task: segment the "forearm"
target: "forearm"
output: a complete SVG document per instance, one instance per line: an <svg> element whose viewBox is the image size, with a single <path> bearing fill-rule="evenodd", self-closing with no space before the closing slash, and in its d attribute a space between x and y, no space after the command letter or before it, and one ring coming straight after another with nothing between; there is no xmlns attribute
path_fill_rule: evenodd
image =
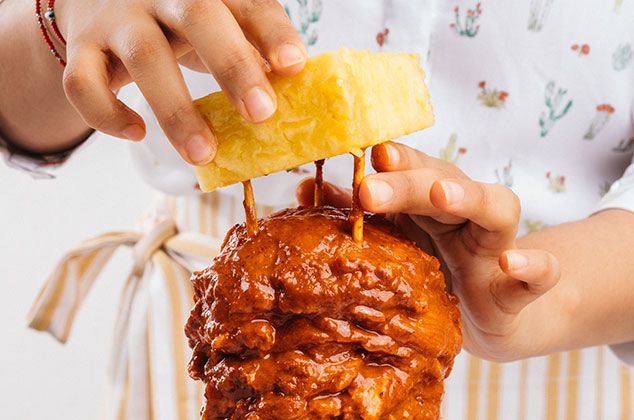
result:
<svg viewBox="0 0 634 420"><path fill-rule="evenodd" d="M62 87L63 68L51 54L43 39L34 15L34 2L25 0L6 0L0 4L0 48L0 126L0 134L13 144L26 150L36 153L51 153L67 149L81 142L91 131L67 100Z"/></svg>
<svg viewBox="0 0 634 420"><path fill-rule="evenodd" d="M539 342L536 348L539 354L603 344L612 344L634 340L634 213L622 210L606 210L581 221L548 228L520 239L518 243L521 248L538 248L548 250L556 256L561 265L561 279L554 288L525 308L520 315L521 334Z"/></svg>

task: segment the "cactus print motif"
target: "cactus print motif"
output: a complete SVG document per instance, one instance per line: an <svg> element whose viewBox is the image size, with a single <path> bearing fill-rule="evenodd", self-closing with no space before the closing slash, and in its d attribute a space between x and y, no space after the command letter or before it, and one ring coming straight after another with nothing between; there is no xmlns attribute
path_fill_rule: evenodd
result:
<svg viewBox="0 0 634 420"><path fill-rule="evenodd" d="M454 7L455 19L455 23L451 23L450 27L455 30L458 35L462 36L471 37L475 37L480 29L480 25L477 24L477 20L478 20L482 12L481 3L477 3L474 9L468 9L464 19L464 26L461 22L460 17L460 11L458 6Z"/></svg>
<svg viewBox="0 0 634 420"><path fill-rule="evenodd" d="M526 219L523 224L527 234L534 233L549 227L546 223L545 225L542 221L534 221L530 219Z"/></svg>
<svg viewBox="0 0 634 420"><path fill-rule="evenodd" d="M571 50L577 52L579 56L583 56L585 55L587 56L590 52L590 45L586 44L581 45L575 44L571 46Z"/></svg>
<svg viewBox="0 0 634 420"><path fill-rule="evenodd" d="M632 46L628 43L618 46L612 55L612 66L615 71L621 71L625 69L629 64L634 54L632 50Z"/></svg>
<svg viewBox="0 0 634 420"><path fill-rule="evenodd" d="M298 4L299 8L297 19L297 23L295 24L295 28L302 39L307 46L312 46L317 42L318 36L317 29L310 27L320 20L322 12L322 0L296 0ZM286 12L289 17L293 21L289 7L286 4L284 7Z"/></svg>
<svg viewBox="0 0 634 420"><path fill-rule="evenodd" d="M584 136L584 139L589 140L593 140L598 133L602 130L609 120L610 115L614 113L614 109L611 105L607 104L603 104L596 107L597 112L588 129Z"/></svg>
<svg viewBox="0 0 634 420"><path fill-rule="evenodd" d="M510 160L507 165L503 168L501 173L496 168L495 173L498 184L503 185L511 189L513 185L512 167L512 163Z"/></svg>
<svg viewBox="0 0 634 420"><path fill-rule="evenodd" d="M439 155L440 159L449 163L456 165L461 156L465 154L468 151L464 148L459 148L456 150L457 135L455 133L451 135L445 148L441 149Z"/></svg>
<svg viewBox="0 0 634 420"><path fill-rule="evenodd" d="M560 88L556 88L555 81L550 81L547 85L545 91L545 104L549 111L543 111L540 117L539 123L541 130L540 137L545 137L553 127L556 121L564 117L569 110L572 104L572 100L570 100L560 109L567 91L567 90Z"/></svg>
<svg viewBox="0 0 634 420"><path fill-rule="evenodd" d="M509 94L504 91L499 91L496 89L490 89L486 87L486 81L481 81L478 85L481 91L477 98L479 99L482 104L488 107L497 108L499 109L503 107L505 103L505 101Z"/></svg>
<svg viewBox="0 0 634 420"><path fill-rule="evenodd" d="M623 0L615 0L614 11L615 13L619 13L622 5Z"/></svg>
<svg viewBox="0 0 634 420"><path fill-rule="evenodd" d="M549 13L552 6L553 0L531 0L529 12L528 31L539 32L542 28L544 23L547 18Z"/></svg>
<svg viewBox="0 0 634 420"><path fill-rule="evenodd" d="M566 191L565 182L565 176L561 175L553 176L550 171L545 175L549 182L548 187L552 192L558 193L562 193Z"/></svg>
<svg viewBox="0 0 634 420"><path fill-rule="evenodd" d="M622 139L616 147L612 148L612 151L619 153L626 153L630 151L634 146L634 137L633 137L626 140L627 139Z"/></svg>

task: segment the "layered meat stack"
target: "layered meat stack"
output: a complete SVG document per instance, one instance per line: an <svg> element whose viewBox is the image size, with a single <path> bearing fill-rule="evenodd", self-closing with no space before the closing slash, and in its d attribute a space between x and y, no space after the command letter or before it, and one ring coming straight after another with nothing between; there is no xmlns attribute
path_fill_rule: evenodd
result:
<svg viewBox="0 0 634 420"><path fill-rule="evenodd" d="M190 365L190 375L206 383L203 419L259 419L263 420L322 419L438 419L444 379L448 374L461 345L460 323L456 298L446 292L443 277L436 259L426 254L378 215L366 218L363 243L360 247L351 238L347 212L327 207L288 209L259 221L259 232L253 237L248 235L243 224L229 232L222 249L209 268L193 275L196 303L186 328L194 352Z"/></svg>

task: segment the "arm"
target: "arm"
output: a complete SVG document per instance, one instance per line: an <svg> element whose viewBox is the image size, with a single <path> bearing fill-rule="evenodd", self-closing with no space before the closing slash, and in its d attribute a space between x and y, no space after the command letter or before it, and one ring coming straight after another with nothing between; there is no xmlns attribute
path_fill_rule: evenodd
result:
<svg viewBox="0 0 634 420"><path fill-rule="evenodd" d="M10 142L28 151L40 154L59 152L77 145L90 133L90 129L67 100L62 87L62 79L63 69L50 53L38 28L34 14L34 3L30 1L5 0L0 5L0 49L0 93L0 134Z"/></svg>
<svg viewBox="0 0 634 420"><path fill-rule="evenodd" d="M561 279L549 292L526 307L522 314L524 334L528 337L537 337L543 340L544 353L602 344L614 344L634 340L634 213L625 210L608 209L583 220L549 228L526 236L517 241L520 248L538 248L548 250L558 259L561 269Z"/></svg>
<svg viewBox="0 0 634 420"><path fill-rule="evenodd" d="M145 134L145 125L140 116L116 98L114 91L131 82L135 82L149 103L167 137L184 159L193 164L207 164L215 155L215 137L193 104L178 65L178 60L195 69L211 72L229 99L246 120L256 123L267 120L275 111L276 97L266 76L265 58L272 71L283 76L295 75L304 67L306 56L305 47L278 1L233 0L58 0L55 4L56 21L68 45L65 53L67 65L64 71L51 55L41 35L34 16L34 3L24 0L5 0L0 5L0 38L7 41L0 44L0 88L4 94L0 97L0 132L15 145L35 153L52 153L77 145L93 128L114 136L135 141L141 140Z"/></svg>

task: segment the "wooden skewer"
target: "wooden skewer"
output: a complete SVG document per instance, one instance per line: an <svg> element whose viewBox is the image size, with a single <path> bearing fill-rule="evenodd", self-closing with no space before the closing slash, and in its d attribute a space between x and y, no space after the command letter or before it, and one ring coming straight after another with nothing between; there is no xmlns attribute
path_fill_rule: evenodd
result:
<svg viewBox="0 0 634 420"><path fill-rule="evenodd" d="M314 206L318 207L324 205L323 180L323 171L324 159L315 161L316 172L315 173L314 198Z"/></svg>
<svg viewBox="0 0 634 420"><path fill-rule="evenodd" d="M252 186L250 180L246 180L248 181L243 181L244 197L243 205L245 210L245 216L247 233L250 238L252 238L256 236L258 232L258 222L256 209L253 191Z"/></svg>
<svg viewBox="0 0 634 420"><path fill-rule="evenodd" d="M359 201L359 190L360 184L364 176L365 162L365 149L363 149L360 156L354 155L354 170L352 188L353 186L352 197L352 208L349 215L349 220L352 226L352 233L353 239L359 247L363 242L363 226L364 214Z"/></svg>

